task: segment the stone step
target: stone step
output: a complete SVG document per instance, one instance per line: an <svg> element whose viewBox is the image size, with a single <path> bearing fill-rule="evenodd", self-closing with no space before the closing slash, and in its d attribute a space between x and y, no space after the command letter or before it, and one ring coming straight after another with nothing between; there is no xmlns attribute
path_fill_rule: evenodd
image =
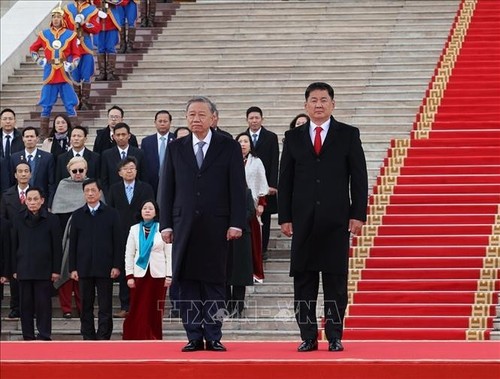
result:
<svg viewBox="0 0 500 379"><path fill-rule="evenodd" d="M320 75L325 80L339 82L353 80L358 80L364 77L372 76L371 80L377 83L385 80L389 84L393 81L399 81L408 80L410 84L428 80L428 74L419 70L406 70L403 65L399 71L389 71L379 70L371 72L364 70L350 70L346 72L338 69L331 71L292 73L283 76L283 80L291 80L295 83L309 83ZM162 76L161 81L170 85L179 85L178 82L185 83L203 81L204 85L223 83L229 84L240 81L243 82L254 80L258 84L277 80L275 73L265 73L256 71L253 73L239 73L232 71L212 73L203 72L179 73L174 77L170 75L165 75L163 70L158 70L154 76L144 74L140 71L130 73L127 80L134 81L143 81L148 82L160 75ZM15 74L9 77L9 83L26 81L33 82L40 81L40 72L37 70L17 70ZM109 87L116 88L120 82L97 82L93 81L93 86L98 85L104 87Z"/></svg>

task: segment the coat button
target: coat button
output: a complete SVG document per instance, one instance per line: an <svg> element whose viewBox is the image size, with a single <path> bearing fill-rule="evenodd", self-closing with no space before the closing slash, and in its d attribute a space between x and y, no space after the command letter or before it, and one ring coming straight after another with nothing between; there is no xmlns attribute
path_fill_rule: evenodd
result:
<svg viewBox="0 0 500 379"><path fill-rule="evenodd" d="M320 205L320 201L316 201L316 205L320 206L318 205Z"/></svg>

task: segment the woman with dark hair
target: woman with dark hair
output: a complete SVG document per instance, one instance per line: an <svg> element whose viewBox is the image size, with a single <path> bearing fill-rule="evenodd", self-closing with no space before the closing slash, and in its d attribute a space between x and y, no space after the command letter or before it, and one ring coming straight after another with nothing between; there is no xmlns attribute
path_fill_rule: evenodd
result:
<svg viewBox="0 0 500 379"><path fill-rule="evenodd" d="M255 214L251 219L250 223L252 239L252 248L253 268L254 280L262 284L264 277L262 250L262 243L261 224L258 218L263 214L266 204L266 196L269 192L269 188L263 163L259 158L252 153L253 149L253 145L252 140L246 131L237 135L235 139L240 143L245 167L245 175L248 188L251 190L254 202L255 210Z"/></svg>
<svg viewBox="0 0 500 379"><path fill-rule="evenodd" d="M306 123L310 120L308 115L304 113L300 113L292 120L290 124L289 129L293 129L302 125Z"/></svg>
<svg viewBox="0 0 500 379"><path fill-rule="evenodd" d="M130 306L129 313L123 324L123 340L162 340L162 323L166 290L171 284L172 269L171 254L171 245L163 242L159 228L159 209L157 203L153 200L146 200L141 207L140 222L131 227L127 241L125 255L125 272L127 280L127 284L130 289Z"/></svg>
<svg viewBox="0 0 500 379"><path fill-rule="evenodd" d="M68 151L70 147L70 140L71 130L72 126L69 117L64 114L59 114L55 116L53 122L53 126L50 132L49 137L44 140L42 144L41 149L52 154L56 160L59 155L64 153Z"/></svg>

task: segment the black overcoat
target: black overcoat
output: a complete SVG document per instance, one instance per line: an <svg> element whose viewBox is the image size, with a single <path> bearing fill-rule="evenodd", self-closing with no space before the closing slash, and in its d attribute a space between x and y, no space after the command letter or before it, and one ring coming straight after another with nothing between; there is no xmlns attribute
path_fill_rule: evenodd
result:
<svg viewBox="0 0 500 379"><path fill-rule="evenodd" d="M60 224L58 217L48 212L45 208L41 208L39 212L39 217L34 221L30 221L30 212L26 210L14 217L12 232L12 272L17 274L17 280L51 280L52 273L60 273L62 256L62 234Z"/></svg>
<svg viewBox="0 0 500 379"><path fill-rule="evenodd" d="M108 206L101 202L95 216L91 215L89 208L87 204L76 210L73 214L70 235L69 258L69 273L77 269L79 277L85 278L89 277L110 278L111 268L116 268L123 269L124 261L124 247L121 226L118 211Z"/></svg>
<svg viewBox="0 0 500 379"><path fill-rule="evenodd" d="M174 278L204 281L211 283L226 283L226 269L229 246L226 236L229 227L245 228L246 219L246 189L245 174L240 145L235 141L212 131L211 141L201 168L197 166L193 148L192 135L173 141L169 146L167 153L165 176L160 187L163 188L160 213L161 229L169 228L173 229L173 274Z"/></svg>
<svg viewBox="0 0 500 379"><path fill-rule="evenodd" d="M338 274L347 274L348 266L349 234L348 227L349 219L366 220L368 189L366 164L358 129L330 118L330 126L319 156L315 154L309 131L309 123L295 129L286 132L280 167L279 194L279 223L292 222L293 230L290 274L306 271L320 271Z"/></svg>

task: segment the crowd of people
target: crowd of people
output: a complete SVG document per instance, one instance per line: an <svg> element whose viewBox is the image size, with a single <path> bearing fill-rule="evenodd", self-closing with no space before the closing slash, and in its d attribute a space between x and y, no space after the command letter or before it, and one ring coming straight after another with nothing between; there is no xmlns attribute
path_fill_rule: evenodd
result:
<svg viewBox="0 0 500 379"><path fill-rule="evenodd" d="M186 126L171 131L172 115L164 109L154 115L155 132L139 142L124 119L125 111L116 105L108 109L108 125L97 132L92 150L86 146L89 130L79 125L76 110L91 110L90 94L96 49L99 74L95 81L116 80L116 53L134 52L137 19L140 11L141 27L155 26L156 0L76 0L52 11L50 27L40 32L29 50L33 59L43 70L43 84L40 97L40 127L17 129L14 109L1 110L0 178L1 282L10 281L11 299L9 319L21 318L24 339L51 339L51 292L57 288L64 318L73 317L71 298L74 293L83 339L110 339L113 327L113 317L125 318L123 337L127 339L160 339L166 289L170 290L171 317L181 317L189 341L182 351L210 350L225 351L221 330L223 317L244 317L246 286L265 281L263 262L267 260L272 215L277 213L282 233L292 238L290 275L294 278L295 312L303 340L299 352L317 350L316 300L321 272L325 298L325 329L331 351L342 351L342 324L347 302L347 282L349 233L358 234L366 218L367 186L366 164L358 129L335 120L332 115L335 105L333 87L323 82L312 83L305 91L305 113L297 114L284 137L280 164L278 135L264 126L263 110L255 105L246 110L247 129L234 137L218 127L219 113L211 99L195 96L186 105ZM120 311L112 313L113 281L119 281ZM56 115L50 128L51 109L60 96L66 113ZM98 303L98 329L94 327L94 303L96 291ZM38 335L33 327L35 313Z"/></svg>
<svg viewBox="0 0 500 379"><path fill-rule="evenodd" d="M170 281L172 273L171 245L162 241L158 226L147 233L157 233L150 255L154 260L155 269L137 266L133 258L141 251L139 241L147 241L137 221L151 223L152 219L159 220L160 215L158 203L165 205L164 197L167 154L172 141L191 135L193 128L181 126L172 131L172 115L166 110L160 110L154 115L153 124L156 132L143 138L139 148L138 140L124 121L124 109L115 105L108 109L108 126L98 130L93 147L87 146L88 129L74 124L66 114L58 114L53 118L48 137L40 141L39 131L36 127L16 128L16 115L14 109L6 108L1 111L0 175L4 178L1 183L2 197L0 203L2 227L3 281L10 281L11 301L9 319L23 318L25 307L17 278L16 258L19 251L13 237L15 219L22 214L31 217L34 211L29 209L28 190L34 187L41 201L37 210L44 220L46 214L55 215L57 236L60 241L60 251L53 250L54 266L49 280L57 291L63 318L70 318L78 314L82 321L82 334L84 339L105 339L110 337L112 329L112 317L141 320L133 311L133 292L152 291L146 278L157 278L168 273L168 281L164 280L163 294L157 285L154 303L151 307L151 319L157 309L157 321L149 332L142 330L139 334L125 331L139 322L126 321L124 328L124 338L160 338L166 287L170 287L171 317L179 317L181 305L179 284ZM263 253L267 251L268 240L263 243L262 234L269 233L261 219L273 197L268 182L277 183L278 155L278 136L263 126L262 109L252 106L247 112L248 129L239 134L233 142L237 146L239 159L243 166L247 190L245 237L230 244L231 258L227 267L232 273L224 285L224 295L228 291L227 316L242 318L244 309L245 287L264 280ZM209 128L226 139L234 139L231 135L218 127L218 111L214 103L208 101L210 113L214 115ZM119 282L120 310L112 314L112 285L115 280ZM94 293L97 289L99 305L99 331L93 331ZM38 338L50 339L50 329L39 330ZM263 146L261 160L254 151L259 144ZM143 207L147 204L154 211L145 216ZM23 333L24 339L32 339L34 332ZM46 289L46 298L50 298L52 291ZM28 242L34 251L39 246ZM163 256L157 256L156 250L164 252ZM74 295L75 308L71 307ZM103 253L110 254L106 259Z"/></svg>
<svg viewBox="0 0 500 379"><path fill-rule="evenodd" d="M343 318L346 310L349 236L359 234L366 217L368 190L366 164L358 129L335 120L332 115L335 105L333 88L328 83L314 82L305 91L305 114L297 115L286 132L280 161L277 135L265 127L262 108L252 106L246 110L247 128L234 138L218 126L219 113L214 102L202 96L189 99L186 108L186 125L172 130L172 115L166 110L157 111L153 119L154 133L142 139L140 147L128 124L124 122L124 110L116 105L108 109L108 125L97 131L93 149L86 147L88 131L65 115L55 115L49 137L40 142L37 128L16 129L16 112L8 108L0 111L0 176L1 180L0 221L0 283L10 282L11 299L9 319L21 319L23 339L51 340L52 297L56 288L64 318L79 316L82 336L86 341L111 339L114 317L124 318L123 339L161 339L167 289L171 304L170 317L180 317L188 339L184 352L202 350L225 351L226 347L221 343L223 318L244 318L246 286L264 281L264 262L267 258L271 215L277 213L282 233L292 239L290 270L294 287L294 309L302 340L298 352L318 350L316 308L320 273L323 283L325 328L329 351L342 351ZM113 284L119 282L120 310L113 313ZM97 331L93 323L96 293L98 312ZM76 309L71 306L74 294Z"/></svg>

